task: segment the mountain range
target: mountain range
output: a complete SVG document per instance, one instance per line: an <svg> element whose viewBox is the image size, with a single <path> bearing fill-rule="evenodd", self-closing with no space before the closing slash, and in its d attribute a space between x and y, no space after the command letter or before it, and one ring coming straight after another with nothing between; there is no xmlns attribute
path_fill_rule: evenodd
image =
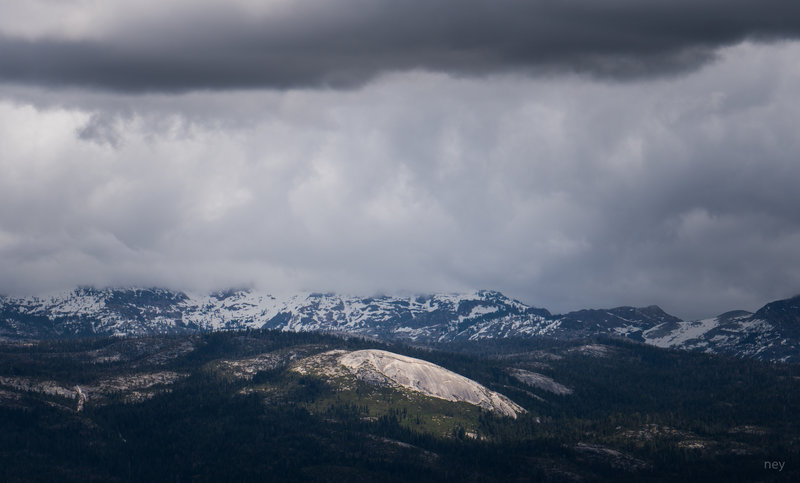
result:
<svg viewBox="0 0 800 483"><path fill-rule="evenodd" d="M195 294L156 288L97 289L87 287L43 296L19 297L0 297L0 339L41 339L92 336L127 336L188 333L219 330L270 329L298 332L312 331L341 333L379 339L425 344L512 338L544 338L566 340L597 337L619 337L664 348L694 350L776 362L800 363L800 296L769 303L754 313L738 310L701 320L684 321L667 313L657 306L581 310L563 314L553 314L546 309L529 306L495 291L484 290L460 294L438 294L400 297L396 296L363 297L316 293L295 294L281 297L249 290L232 290L207 294Z"/></svg>

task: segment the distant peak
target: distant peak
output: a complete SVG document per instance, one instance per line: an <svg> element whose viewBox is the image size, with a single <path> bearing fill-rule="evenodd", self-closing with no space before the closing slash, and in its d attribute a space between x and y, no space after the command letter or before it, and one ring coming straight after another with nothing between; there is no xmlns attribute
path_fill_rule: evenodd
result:
<svg viewBox="0 0 800 483"><path fill-rule="evenodd" d="M663 310L660 306L656 305L649 305L649 306L637 308L636 310L641 313L652 315L667 316L671 316L670 314Z"/></svg>
<svg viewBox="0 0 800 483"><path fill-rule="evenodd" d="M790 298L771 302L765 305L756 312L754 316L761 318L768 317L779 313L783 314L792 313L796 315L800 314L800 295L795 296Z"/></svg>
<svg viewBox="0 0 800 483"><path fill-rule="evenodd" d="M726 319L735 317L739 317L743 316L752 315L752 312L751 312L744 310L734 310L723 313L717 316L717 318L722 319Z"/></svg>

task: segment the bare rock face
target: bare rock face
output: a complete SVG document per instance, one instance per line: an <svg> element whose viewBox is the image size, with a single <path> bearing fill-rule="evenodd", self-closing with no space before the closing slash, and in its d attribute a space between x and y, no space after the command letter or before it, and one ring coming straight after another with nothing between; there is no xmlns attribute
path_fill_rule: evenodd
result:
<svg viewBox="0 0 800 483"><path fill-rule="evenodd" d="M489 389L470 379L426 361L380 350L360 350L339 355L338 362L358 378L368 382L386 380L410 390L434 397L451 401L462 401L514 418L525 410L506 397Z"/></svg>
<svg viewBox="0 0 800 483"><path fill-rule="evenodd" d="M572 448L591 461L597 461L607 464L613 468L620 469L627 471L638 471L647 470L653 468L650 464L642 460L635 458L628 454L614 449L599 445L580 442Z"/></svg>
<svg viewBox="0 0 800 483"><path fill-rule="evenodd" d="M102 401L112 395L122 395L125 401L130 402L142 401L153 397L161 392L168 391L169 386L188 375L169 371L159 371L128 374L99 380L91 384L70 386L61 382L49 380L38 380L33 378L0 376L0 399L19 399L22 392L32 392L47 395L76 400L76 411L82 411L87 401Z"/></svg>
<svg viewBox="0 0 800 483"><path fill-rule="evenodd" d="M224 372L233 377L239 379L252 380L255 375L260 371L273 370L286 365L293 361L308 355L310 351L314 350L316 346L311 345L307 345L284 350L269 352L260 354L254 357L226 360L220 360L217 364Z"/></svg>
<svg viewBox="0 0 800 483"><path fill-rule="evenodd" d="M533 387L559 395L568 395L573 393L572 389L557 382L551 378L541 374L515 368L508 371L512 376L522 382Z"/></svg>

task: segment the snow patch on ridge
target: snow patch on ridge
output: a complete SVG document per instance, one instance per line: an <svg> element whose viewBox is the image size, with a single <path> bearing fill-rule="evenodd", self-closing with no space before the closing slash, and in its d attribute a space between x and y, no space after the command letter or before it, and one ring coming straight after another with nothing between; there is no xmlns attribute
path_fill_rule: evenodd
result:
<svg viewBox="0 0 800 483"><path fill-rule="evenodd" d="M692 340L700 338L718 325L718 317L694 321L683 321L678 323L678 328L666 335L661 337L648 337L649 333L659 329L660 325L647 331L643 334L647 343L659 347L666 348L680 345Z"/></svg>

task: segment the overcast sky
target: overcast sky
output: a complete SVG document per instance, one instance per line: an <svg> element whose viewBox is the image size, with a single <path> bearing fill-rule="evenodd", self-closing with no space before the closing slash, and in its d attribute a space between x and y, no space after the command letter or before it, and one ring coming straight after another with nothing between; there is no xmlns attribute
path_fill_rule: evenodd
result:
<svg viewBox="0 0 800 483"><path fill-rule="evenodd" d="M22 295L75 287L137 285L200 291L249 286L276 293L306 290L369 294L494 289L557 313L582 308L657 304L677 317L700 318L733 309L755 310L768 301L800 294L800 2L785 0L403 0L182 0L176 1L0 0L0 293Z"/></svg>

